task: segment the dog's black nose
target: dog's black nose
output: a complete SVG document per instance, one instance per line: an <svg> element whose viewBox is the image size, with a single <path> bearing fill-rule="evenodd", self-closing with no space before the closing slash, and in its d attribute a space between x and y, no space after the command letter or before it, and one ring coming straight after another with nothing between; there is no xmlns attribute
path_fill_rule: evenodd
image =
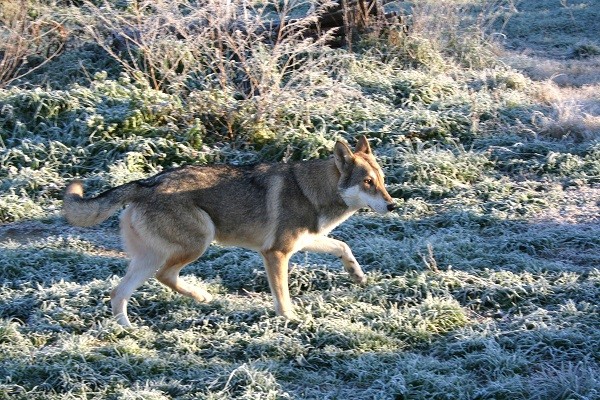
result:
<svg viewBox="0 0 600 400"><path fill-rule="evenodd" d="M396 208L396 205L394 204L388 204L387 206L387 210L391 212L392 211Z"/></svg>

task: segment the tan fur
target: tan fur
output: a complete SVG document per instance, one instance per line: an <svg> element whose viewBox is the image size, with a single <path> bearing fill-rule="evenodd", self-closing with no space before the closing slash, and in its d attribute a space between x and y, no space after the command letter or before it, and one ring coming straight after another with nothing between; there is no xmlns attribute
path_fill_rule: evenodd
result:
<svg viewBox="0 0 600 400"><path fill-rule="evenodd" d="M239 246L259 251L263 258L277 314L289 318L295 318L288 288L288 261L293 253L302 250L334 254L339 258L355 283L365 284L366 277L347 244L325 236L359 208L370 207L381 214L394 208L393 200L384 188L382 172L373 155L365 137L360 137L354 154L345 143L336 142L333 159L284 164L261 164L243 167L221 166L190 166L167 171L149 178L128 183L109 190L93 198L84 199L81 181L74 181L68 186L64 197L63 214L73 225L88 226L102 222L121 208L127 206L121 217L121 233L125 248L131 258L127 273L111 294L113 313L121 325L130 326L126 304L134 291L152 276L175 291L200 301L210 301L213 297L204 290L181 280L179 273L183 267L201 256L213 240L226 245Z"/></svg>

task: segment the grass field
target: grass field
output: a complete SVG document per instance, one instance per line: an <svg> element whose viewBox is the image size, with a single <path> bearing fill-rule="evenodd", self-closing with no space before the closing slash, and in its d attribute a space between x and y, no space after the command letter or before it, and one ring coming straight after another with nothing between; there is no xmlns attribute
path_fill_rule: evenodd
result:
<svg viewBox="0 0 600 400"><path fill-rule="evenodd" d="M305 15L309 2L236 1L166 2L45 0L40 2L14 1L0 3L0 227L0 399L600 399L600 4L594 0L563 1L465 0L396 2L385 6L405 14L409 34L401 24L375 28L351 39L351 47L329 48L324 39L305 40L301 26L290 26L276 46L261 39L262 25L279 15ZM111 318L109 295L128 265L119 241L117 216L94 228L71 228L60 216L62 191L71 178L83 178L89 194L178 165L286 161L327 157L338 138L351 142L364 133L385 170L389 191L398 201L398 211L382 216L363 210L331 233L349 244L369 278L365 288L352 284L335 257L300 253L291 259L290 286L300 323L275 317L261 257L250 251L214 245L184 272L185 278L206 288L216 300L200 305L151 280L135 293L128 309L135 328L123 329Z"/></svg>

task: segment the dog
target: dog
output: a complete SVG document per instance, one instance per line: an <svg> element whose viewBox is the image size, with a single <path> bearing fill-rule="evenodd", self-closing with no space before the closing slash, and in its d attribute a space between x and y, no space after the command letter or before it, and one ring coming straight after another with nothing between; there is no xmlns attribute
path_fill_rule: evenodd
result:
<svg viewBox="0 0 600 400"><path fill-rule="evenodd" d="M178 276L183 267L199 258L213 241L254 250L262 255L277 315L296 320L288 286L288 261L294 252L303 251L333 254L339 258L355 284L366 284L366 277L347 243L328 237L328 233L358 210L367 207L381 214L394 210L395 204L384 185L384 175L365 136L358 139L354 153L344 142L336 141L332 158L291 163L259 164L244 166L215 165L211 166L185 166L164 171L149 178L133 181L106 191L92 198L84 198L82 181L75 180L67 186L63 201L63 216L73 225L86 227L100 223L126 206L121 215L120 228L124 246L131 259L126 274L111 293L112 312L120 325L131 326L127 313L127 303L133 292L152 276L171 289L201 302L209 302L213 297L206 291L184 281Z"/></svg>

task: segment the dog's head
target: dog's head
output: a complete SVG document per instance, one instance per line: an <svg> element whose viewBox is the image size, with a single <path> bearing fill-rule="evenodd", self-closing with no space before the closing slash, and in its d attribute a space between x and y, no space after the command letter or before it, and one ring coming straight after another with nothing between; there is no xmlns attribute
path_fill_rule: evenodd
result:
<svg viewBox="0 0 600 400"><path fill-rule="evenodd" d="M384 184L384 176L381 168L378 164L372 152L366 137L362 136L358 141L354 154L346 144L338 141L334 148L334 155L335 163L341 175L338 184L340 194L347 206L352 209L356 209L368 207L377 212L382 214L392 210L396 207L394 201L387 191Z"/></svg>

